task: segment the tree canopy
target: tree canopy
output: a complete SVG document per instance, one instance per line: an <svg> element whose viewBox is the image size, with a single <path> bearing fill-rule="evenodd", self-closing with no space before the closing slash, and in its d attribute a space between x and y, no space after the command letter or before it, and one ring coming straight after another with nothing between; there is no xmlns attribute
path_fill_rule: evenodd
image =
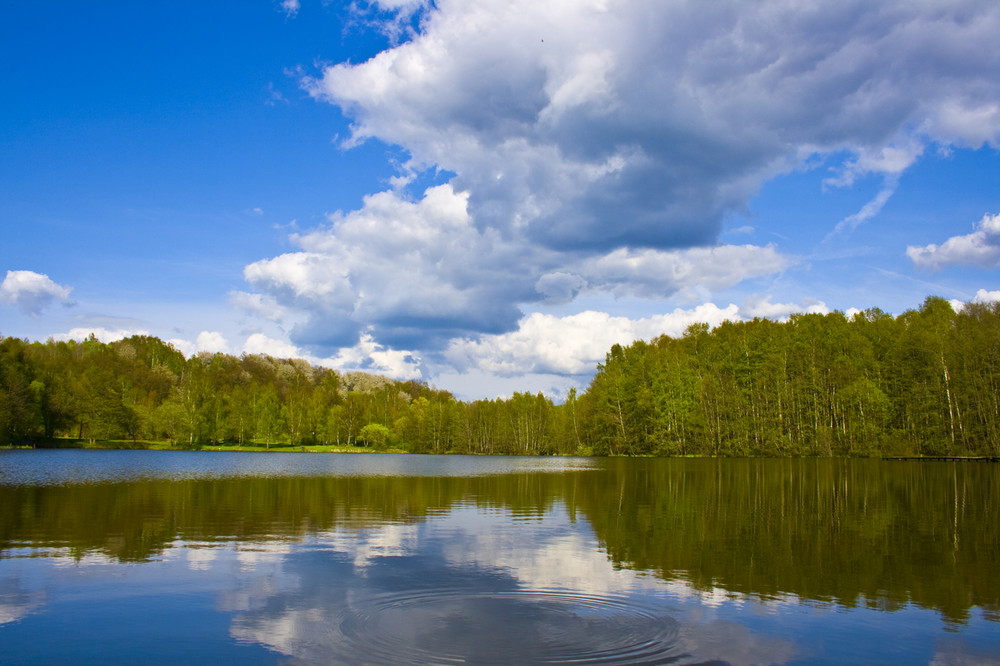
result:
<svg viewBox="0 0 1000 666"><path fill-rule="evenodd" d="M560 405L541 394L517 393L506 399L459 402L449 393L415 381L397 381L360 372L341 373L297 359L201 353L188 358L156 337L136 336L106 344L97 340L30 342L14 338L0 339L0 446L63 437L92 440L169 440L179 446L254 444L266 446L328 444L368 446L426 453L765 456L922 454L926 455L1000 454L1000 304L970 304L957 313L946 300L931 297L918 309L893 317L875 308L847 318L843 313L795 315L781 323L763 319L690 327L684 335L613 346L585 392L571 391Z"/></svg>

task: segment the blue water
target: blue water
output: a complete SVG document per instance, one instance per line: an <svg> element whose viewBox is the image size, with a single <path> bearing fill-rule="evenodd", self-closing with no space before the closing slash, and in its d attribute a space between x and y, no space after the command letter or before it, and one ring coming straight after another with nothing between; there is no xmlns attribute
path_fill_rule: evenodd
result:
<svg viewBox="0 0 1000 666"><path fill-rule="evenodd" d="M1000 663L1000 627L994 610L971 606L961 623L934 608L905 602L880 609L877 599L814 598L793 593L795 572L778 573L781 589L771 594L699 579L700 572L626 566L609 555L609 547L638 549L648 534L613 536L603 518L598 534L581 497L606 483L610 498L646 477L640 461L628 477L606 477L619 463L587 459L496 458L371 455L66 451L0 452L0 487L9 503L0 507L0 663L674 663L683 664Z"/></svg>
<svg viewBox="0 0 1000 666"><path fill-rule="evenodd" d="M266 453L224 451L100 450L15 450L0 450L0 485L51 485L69 483L86 483L227 478L325 476L476 476L531 472L555 472L595 468L601 463L597 459L552 457L396 455L362 454Z"/></svg>

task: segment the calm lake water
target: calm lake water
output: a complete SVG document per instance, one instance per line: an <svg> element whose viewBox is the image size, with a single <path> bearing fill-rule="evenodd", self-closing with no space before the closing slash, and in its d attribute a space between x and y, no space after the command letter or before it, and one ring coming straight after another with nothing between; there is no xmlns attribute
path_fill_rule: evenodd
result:
<svg viewBox="0 0 1000 666"><path fill-rule="evenodd" d="M1 451L0 456L0 663L122 663L545 663L808 664L817 663L1000 664L1000 467L995 464L821 460L632 460L128 451Z"/></svg>

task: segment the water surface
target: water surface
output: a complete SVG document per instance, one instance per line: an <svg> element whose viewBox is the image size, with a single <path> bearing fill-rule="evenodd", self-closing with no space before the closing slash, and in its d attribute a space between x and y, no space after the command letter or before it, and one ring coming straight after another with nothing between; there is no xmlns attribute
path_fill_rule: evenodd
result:
<svg viewBox="0 0 1000 666"><path fill-rule="evenodd" d="M251 663L1000 663L1000 472L995 464L812 460L633 460L127 451L0 451L0 662L241 661Z"/></svg>

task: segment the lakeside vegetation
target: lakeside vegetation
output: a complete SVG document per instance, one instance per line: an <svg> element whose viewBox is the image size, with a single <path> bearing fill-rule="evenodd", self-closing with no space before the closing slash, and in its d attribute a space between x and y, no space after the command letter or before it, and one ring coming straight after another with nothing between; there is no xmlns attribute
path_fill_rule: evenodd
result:
<svg viewBox="0 0 1000 666"><path fill-rule="evenodd" d="M125 439L91 440L65 437L55 438L34 438L25 443L8 445L2 448L17 449L79 449L102 450L210 450L248 452L300 452L323 453L372 453L377 451L369 446L341 446L322 444L295 446L288 444L274 444L269 446L251 443L240 444L226 443L209 444L199 443L188 445L167 440L129 440ZM400 449L381 449L382 452L406 453Z"/></svg>
<svg viewBox="0 0 1000 666"><path fill-rule="evenodd" d="M190 358L155 337L137 336L106 344L97 340L30 342L14 338L0 339L0 446L82 440L89 446L139 446L162 441L172 448L249 448L307 450L394 450L420 453L762 456L997 455L1000 451L1000 304L969 304L957 314L947 300L931 297L918 309L893 317L874 308L849 318L842 313L795 315L783 323L760 319L717 326L693 325L681 338L664 337L611 348L585 393L570 392L560 405L542 394L516 393L509 399L458 401L449 393L415 381L397 381L361 372L340 373L297 359L201 353Z"/></svg>

